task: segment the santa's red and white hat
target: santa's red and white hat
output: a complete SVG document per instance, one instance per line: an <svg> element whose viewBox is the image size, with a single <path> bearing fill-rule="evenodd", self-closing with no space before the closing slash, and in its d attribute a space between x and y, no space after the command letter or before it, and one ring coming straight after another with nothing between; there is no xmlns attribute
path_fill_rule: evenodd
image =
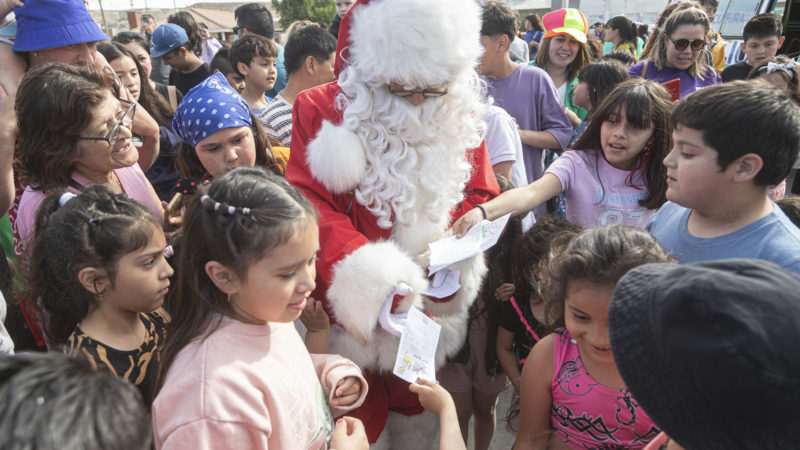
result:
<svg viewBox="0 0 800 450"><path fill-rule="evenodd" d="M359 0L343 18L339 33L336 65L337 75L347 64L356 69L362 79L386 82L396 82L407 86L421 88L438 86L456 78L464 71L474 69L483 51L480 41L481 9L474 0Z"/></svg>

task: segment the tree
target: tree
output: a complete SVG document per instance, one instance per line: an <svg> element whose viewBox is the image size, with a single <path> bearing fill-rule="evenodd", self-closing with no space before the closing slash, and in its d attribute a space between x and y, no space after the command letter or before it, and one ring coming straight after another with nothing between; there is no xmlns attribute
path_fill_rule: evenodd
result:
<svg viewBox="0 0 800 450"><path fill-rule="evenodd" d="M280 16L280 22L284 29L290 25L293 21L308 19L314 22L321 23L323 22L328 23L332 20L336 13L335 0L272 0L272 5Z"/></svg>

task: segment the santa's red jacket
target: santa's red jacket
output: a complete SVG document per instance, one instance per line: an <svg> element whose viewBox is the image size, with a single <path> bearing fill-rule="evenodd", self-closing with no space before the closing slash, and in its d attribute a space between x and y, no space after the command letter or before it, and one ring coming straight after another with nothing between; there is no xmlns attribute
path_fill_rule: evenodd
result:
<svg viewBox="0 0 800 450"><path fill-rule="evenodd" d="M338 125L341 121L341 111L334 109L334 98L341 92L335 81L303 92L296 99L293 106L291 154L286 173L287 180L301 192L312 203L319 213L319 228L321 249L318 255L316 289L312 294L313 298L322 299L326 311L333 318L326 294L331 282L333 266L356 249L368 243L389 238L392 230L379 227L375 216L355 200L353 193L333 194L320 183L310 171L307 159L307 146L316 136L324 120ZM407 383L391 374L377 374L364 371L369 385L369 393L363 405L349 414L359 418L364 422L370 442L374 442L382 430L389 410L409 415L423 412L415 394L409 392ZM482 143L478 148L465 150L465 156L471 163L473 170L465 190L465 198L452 212L453 221L478 204L482 204L500 193L485 145Z"/></svg>

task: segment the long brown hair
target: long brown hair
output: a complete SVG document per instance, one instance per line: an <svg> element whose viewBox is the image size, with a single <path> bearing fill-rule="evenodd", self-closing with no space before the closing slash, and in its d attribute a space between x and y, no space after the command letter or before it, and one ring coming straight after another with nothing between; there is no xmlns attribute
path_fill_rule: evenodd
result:
<svg viewBox="0 0 800 450"><path fill-rule="evenodd" d="M60 63L53 63L40 66L28 71L22 80L17 92L15 105L19 135L19 156L14 168L21 176L22 183L36 190L46 191L54 188L68 186L73 171L79 137L91 122L94 108L113 93L111 77L90 66L79 67Z"/></svg>
<svg viewBox="0 0 800 450"><path fill-rule="evenodd" d="M167 326L165 344L162 348L157 380L157 391L161 389L171 366L182 349L195 339L208 337L218 328L222 316L237 317L225 294L214 283L205 272L205 265L210 261L217 261L232 271L243 280L251 263L269 255L274 249L288 241L299 229L317 221L317 215L310 203L281 177L268 173L262 169L239 167L213 180L193 197L185 212L180 240L188 243L179 245L174 295L165 299L165 308L172 316L172 320ZM234 207L235 213L228 214L229 207Z"/></svg>
<svg viewBox="0 0 800 450"><path fill-rule="evenodd" d="M702 6L698 2L685 0L669 4L660 14L657 19L655 25L650 37L646 42L638 59L643 60L649 58L656 43L660 39L664 24L671 14L676 11L694 7L702 10Z"/></svg>
<svg viewBox="0 0 800 450"><path fill-rule="evenodd" d="M572 63L567 66L568 82L577 77L578 73L583 67L591 62L591 52L587 44L579 42L578 53ZM545 70L549 61L549 51L550 43L553 37L542 39L535 60L536 65ZM571 40L572 38L568 35L563 35Z"/></svg>
<svg viewBox="0 0 800 450"><path fill-rule="evenodd" d="M140 79L140 85L139 96L137 103L147 111L160 126L171 129L171 122L175 112L164 97L154 90L145 76L139 62L131 51L122 44L115 42L109 43L101 43L97 45L97 51L101 53L109 63L123 57L128 57L134 62Z"/></svg>
<svg viewBox="0 0 800 450"><path fill-rule="evenodd" d="M666 201L666 169L662 162L671 149L672 139L671 115L674 105L669 94L664 87L656 83L638 78L620 83L593 111L591 122L573 147L573 151L596 150L602 155L601 130L602 124L613 115L619 115L624 107L626 120L636 128L645 129L654 126L650 140L640 154L639 164L630 174L627 181L630 185L635 172L643 170L648 194L646 198L639 200L640 205L649 209L656 209Z"/></svg>
<svg viewBox="0 0 800 450"><path fill-rule="evenodd" d="M710 26L707 15L702 9L691 7L689 8L679 9L672 13L666 21L664 27L663 32L655 39L654 46L650 59L658 70L662 70L666 63L667 41L677 28L684 25L701 25L704 29L704 38L708 33ZM705 60L704 49L701 49L693 62L686 70L691 77L703 79L712 70L702 62Z"/></svg>
<svg viewBox="0 0 800 450"><path fill-rule="evenodd" d="M250 114L255 147L255 166L263 168L275 174L279 175L283 174L283 170L278 164L274 157L268 137L251 111ZM181 176L186 177L207 179L211 177L198 158L194 147L182 141L178 147L176 158L176 164Z"/></svg>

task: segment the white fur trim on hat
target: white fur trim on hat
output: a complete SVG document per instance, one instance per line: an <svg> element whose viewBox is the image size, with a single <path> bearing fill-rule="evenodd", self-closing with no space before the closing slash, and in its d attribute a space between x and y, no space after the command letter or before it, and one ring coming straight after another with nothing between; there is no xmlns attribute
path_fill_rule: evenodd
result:
<svg viewBox="0 0 800 450"><path fill-rule="evenodd" d="M307 160L312 176L320 182L326 189L335 194L350 192L358 186L366 171L367 163L364 148L359 137L354 133L340 126L334 125L328 121L324 121L320 130L315 138L309 142L307 149Z"/></svg>
<svg viewBox="0 0 800 450"><path fill-rule="evenodd" d="M421 308L422 302L419 293L427 288L428 282L423 273L422 268L392 242L381 242L363 245L335 265L333 271L333 278L327 293L331 308L337 322L350 333L367 342L377 328L379 311L398 283L402 282L412 287L412 293L405 297L398 307L396 312L406 312L413 304Z"/></svg>
<svg viewBox="0 0 800 450"><path fill-rule="evenodd" d="M442 86L455 79L463 72L473 70L483 52L480 42L481 10L475 0L373 0L366 4L355 6L351 12L352 25L350 31L349 65L358 72L358 76L365 81L397 82L409 87L423 88Z"/></svg>

